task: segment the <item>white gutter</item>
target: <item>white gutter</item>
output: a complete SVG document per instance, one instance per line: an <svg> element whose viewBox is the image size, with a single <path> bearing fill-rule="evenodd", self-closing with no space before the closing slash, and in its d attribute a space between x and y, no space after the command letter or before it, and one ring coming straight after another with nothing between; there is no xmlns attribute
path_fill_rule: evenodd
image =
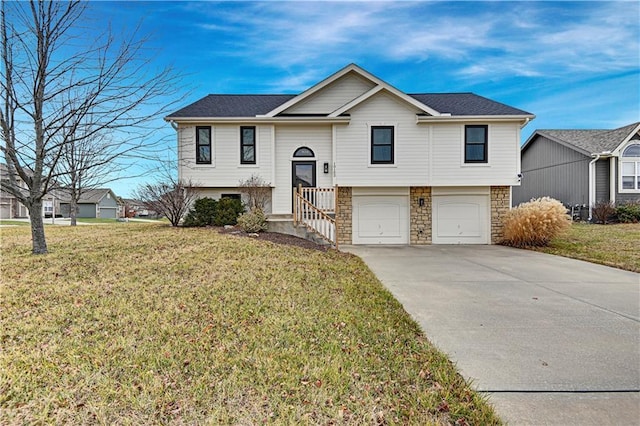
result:
<svg viewBox="0 0 640 426"><path fill-rule="evenodd" d="M175 131L178 131L178 127L177 123L173 120L167 120L171 126Z"/></svg>
<svg viewBox="0 0 640 426"><path fill-rule="evenodd" d="M494 115L458 116L444 115L438 116L417 116L416 122L418 123L459 122L485 122L508 121L524 121L523 127L532 119L536 117L533 115Z"/></svg>
<svg viewBox="0 0 640 426"><path fill-rule="evenodd" d="M595 155L595 158L589 162L588 175L588 184L589 192L588 196L589 208L589 215L588 220L591 221L592 219L592 213L593 205L595 201L596 194L595 181L595 163L600 159L601 155L599 154L592 154L592 156Z"/></svg>
<svg viewBox="0 0 640 426"><path fill-rule="evenodd" d="M343 123L348 124L350 121L350 117L338 117L332 118L324 117L262 117L259 116L255 117L165 117L164 120L168 122L180 122L196 124L199 123L207 124L224 123L267 123L271 124L275 123L288 124L336 124Z"/></svg>

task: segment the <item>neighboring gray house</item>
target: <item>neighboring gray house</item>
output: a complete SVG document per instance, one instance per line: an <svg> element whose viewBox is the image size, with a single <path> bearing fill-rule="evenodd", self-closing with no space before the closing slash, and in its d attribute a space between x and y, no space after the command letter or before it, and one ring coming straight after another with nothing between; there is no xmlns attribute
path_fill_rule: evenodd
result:
<svg viewBox="0 0 640 426"><path fill-rule="evenodd" d="M119 217L120 207L116 196L111 189L104 188L98 189L88 189L83 191L79 200L77 218L105 218L114 219ZM69 209L70 207L69 200L61 201L62 216L69 217L70 214Z"/></svg>
<svg viewBox="0 0 640 426"><path fill-rule="evenodd" d="M513 205L528 201L532 198L547 196L555 198L567 205L581 205L589 207L598 202L607 201L618 203L629 201L640 201L640 121L620 128L611 130L536 130L521 148L521 158L522 179L520 187L513 187Z"/></svg>

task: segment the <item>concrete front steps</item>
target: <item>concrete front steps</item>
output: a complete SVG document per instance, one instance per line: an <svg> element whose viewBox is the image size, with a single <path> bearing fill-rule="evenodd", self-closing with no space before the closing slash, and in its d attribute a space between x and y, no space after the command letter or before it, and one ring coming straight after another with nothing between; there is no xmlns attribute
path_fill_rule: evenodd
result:
<svg viewBox="0 0 640 426"><path fill-rule="evenodd" d="M295 226L293 222L293 215L289 214L272 215L267 216L268 232L274 232L291 235L311 241L319 245L328 246L332 246L334 245L327 241L322 237L302 224Z"/></svg>

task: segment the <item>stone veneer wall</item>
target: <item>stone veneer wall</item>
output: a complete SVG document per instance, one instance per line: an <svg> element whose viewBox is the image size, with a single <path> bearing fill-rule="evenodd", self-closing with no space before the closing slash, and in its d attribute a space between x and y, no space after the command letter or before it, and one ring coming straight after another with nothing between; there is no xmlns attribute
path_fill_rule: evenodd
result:
<svg viewBox="0 0 640 426"><path fill-rule="evenodd" d="M491 243L494 244L500 243L503 237L503 225L502 220L507 211L509 211L511 207L510 192L510 186L491 186Z"/></svg>
<svg viewBox="0 0 640 426"><path fill-rule="evenodd" d="M415 245L422 245L431 244L432 240L432 208L431 187L410 187L410 244ZM424 198L424 205L420 206L419 199Z"/></svg>
<svg viewBox="0 0 640 426"><path fill-rule="evenodd" d="M336 187L337 194L336 207L336 237L337 245L346 244L352 244L352 187Z"/></svg>

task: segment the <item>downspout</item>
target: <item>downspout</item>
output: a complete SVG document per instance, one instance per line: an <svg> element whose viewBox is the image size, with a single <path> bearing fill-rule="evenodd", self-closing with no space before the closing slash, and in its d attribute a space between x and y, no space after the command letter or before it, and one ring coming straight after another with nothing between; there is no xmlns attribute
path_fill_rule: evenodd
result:
<svg viewBox="0 0 640 426"><path fill-rule="evenodd" d="M615 205L616 201L616 176L615 171L616 157L612 156L609 159L610 164L609 165L609 171L610 177L609 175L610 191L610 198L611 202Z"/></svg>
<svg viewBox="0 0 640 426"><path fill-rule="evenodd" d="M600 158L601 154L592 154L592 156L595 155L595 158L589 162L588 176L589 198L588 196L589 208L589 215L588 220L591 221L592 219L592 210L596 195L595 186L595 164Z"/></svg>

